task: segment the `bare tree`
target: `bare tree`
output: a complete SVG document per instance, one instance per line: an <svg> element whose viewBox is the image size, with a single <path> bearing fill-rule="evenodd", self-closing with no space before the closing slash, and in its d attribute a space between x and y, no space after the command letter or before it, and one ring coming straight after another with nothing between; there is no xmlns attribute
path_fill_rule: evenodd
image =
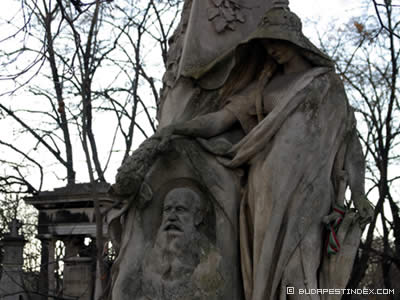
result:
<svg viewBox="0 0 400 300"><path fill-rule="evenodd" d="M376 14L377 17L380 25L383 30L387 31L391 35L392 35L397 38L400 39L400 35L398 34L393 26L393 24L386 23L386 21L392 23L392 19L386 17L393 13L393 9L397 7L400 7L400 4L393 4L391 0L384 0L382 4L376 0L372 0Z"/></svg>
<svg viewBox="0 0 400 300"><path fill-rule="evenodd" d="M48 187L51 177L71 185L80 180L89 181L93 185L97 182L105 182L107 171L112 172L124 160L135 145L135 140L141 140L155 131L155 113L158 103L158 91L161 86L160 76L163 72L169 36L174 28L181 1L126 1L115 3L99 0L87 2L54 0L22 0L18 18L10 17L5 23L15 31L0 39L3 47L0 53L0 62L6 71L0 74L0 79L9 83L10 89L2 94L0 106L0 123L13 128L12 132L0 136L0 148L7 158L2 160L3 165L0 177L0 191L25 195L40 193L43 186ZM95 208L97 227L97 252L99 273L104 274L105 270L101 258L105 242L102 233L102 216L94 187L92 192ZM86 161L86 172L77 166L77 161ZM66 176L59 175L64 171Z"/></svg>
<svg viewBox="0 0 400 300"><path fill-rule="evenodd" d="M393 266L400 270L400 221L398 195L396 187L400 178L396 169L399 162L400 123L399 86L398 82L400 46L398 38L400 22L398 22L400 11L396 11L397 7L389 1L379 4L373 1L375 15L370 11L359 17L355 17L345 28L335 29L338 35L334 36L330 34L320 39L325 51L332 55L336 61L337 69L344 80L353 105L356 109L359 121L360 135L366 153L368 177L367 182L369 189L368 193L369 199L375 202L375 212L373 220L367 230L365 239L362 243L349 286L353 288L358 286L367 272L370 260L379 254L384 286L388 288L393 288L393 282L389 272ZM382 242L382 247L377 248L374 242L378 237ZM330 40L330 43L322 43L323 40Z"/></svg>

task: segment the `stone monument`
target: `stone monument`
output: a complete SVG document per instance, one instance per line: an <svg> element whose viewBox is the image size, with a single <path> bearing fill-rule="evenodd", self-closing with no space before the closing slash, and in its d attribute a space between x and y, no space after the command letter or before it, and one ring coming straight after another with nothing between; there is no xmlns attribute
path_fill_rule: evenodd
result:
<svg viewBox="0 0 400 300"><path fill-rule="evenodd" d="M238 217L240 194L240 179L235 172L222 166L212 154L205 152L196 141L181 139L172 141L169 149L161 153L157 148L159 140L149 139L120 167L117 183L113 185L113 192L122 204L119 214L109 216L110 234L119 254L112 268L112 299L243 299L240 273L239 254Z"/></svg>
<svg viewBox="0 0 400 300"><path fill-rule="evenodd" d="M69 298L74 299L78 297L82 300L92 299L95 284L94 271L95 267L94 254L94 247L96 235L96 226L92 188L96 190L97 199L106 206L111 200L108 195L109 184L99 182L92 185L86 183L70 185L50 191L44 191L32 197L25 198L26 202L34 206L39 212L37 237L41 242L41 265L39 287L40 294L53 296L62 293L65 299ZM61 241L65 246L65 253L62 290L57 290L57 286L55 274L55 254L57 241ZM103 236L107 237L107 226L103 226ZM90 245L85 245L84 241L87 237L92 241Z"/></svg>
<svg viewBox="0 0 400 300"><path fill-rule="evenodd" d="M9 224L10 233L6 234L2 242L3 253L2 268L0 283L0 299L9 300L23 300L28 299L27 290L24 284L23 277L23 249L26 241L22 235L18 232L22 224L18 220L14 219Z"/></svg>
<svg viewBox="0 0 400 300"><path fill-rule="evenodd" d="M120 168L111 192L120 210L107 216L111 235L118 254L112 273L112 299L243 299L248 300L305 299L310 297L298 293L299 289L345 288L349 278L363 227L374 212L365 197L364 184L364 159L356 131L354 112L349 104L340 78L335 74L333 61L318 49L303 35L301 20L288 8L288 1L193 0L185 2L181 24L172 38L159 118L160 126L156 134L142 144ZM311 295L315 299L341 299L340 295ZM351 192L351 199L344 199L347 186ZM294 294L287 294L287 288L294 288Z"/></svg>

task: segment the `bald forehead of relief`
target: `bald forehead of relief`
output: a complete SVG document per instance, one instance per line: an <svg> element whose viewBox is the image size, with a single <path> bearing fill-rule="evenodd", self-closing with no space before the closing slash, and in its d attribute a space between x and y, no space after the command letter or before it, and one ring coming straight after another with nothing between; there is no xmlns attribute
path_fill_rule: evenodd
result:
<svg viewBox="0 0 400 300"><path fill-rule="evenodd" d="M165 198L164 205L164 207L167 206L179 204L184 206L187 208L197 209L201 209L202 205L202 201L199 194L193 190L189 188L185 187L181 187L179 188L175 188L168 192Z"/></svg>

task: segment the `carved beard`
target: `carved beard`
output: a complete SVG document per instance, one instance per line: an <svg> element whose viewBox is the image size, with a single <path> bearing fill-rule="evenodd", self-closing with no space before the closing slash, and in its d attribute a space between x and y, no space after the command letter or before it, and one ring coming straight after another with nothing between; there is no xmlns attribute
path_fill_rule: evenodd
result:
<svg viewBox="0 0 400 300"><path fill-rule="evenodd" d="M142 267L142 281L141 291L143 298L139 299L168 300L177 300L186 299L199 300L198 296L195 295L196 287L191 277L200 260L201 244L206 240L194 227L193 230L186 228L182 234L176 235L163 230L159 230L153 248L146 252Z"/></svg>
<svg viewBox="0 0 400 300"><path fill-rule="evenodd" d="M199 259L200 242L201 236L194 227L193 230L186 229L183 233L178 235L169 233L160 229L157 235L155 243L151 251L146 255L145 262L146 268L159 275L164 280L176 280L182 278L186 278L191 275L201 259Z"/></svg>

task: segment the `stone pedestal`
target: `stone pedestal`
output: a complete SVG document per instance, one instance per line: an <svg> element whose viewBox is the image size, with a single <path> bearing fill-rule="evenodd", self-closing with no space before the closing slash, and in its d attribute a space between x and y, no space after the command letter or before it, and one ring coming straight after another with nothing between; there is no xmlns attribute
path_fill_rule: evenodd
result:
<svg viewBox="0 0 400 300"><path fill-rule="evenodd" d="M63 297L67 299L91 300L93 286L92 263L92 258L86 257L72 257L64 260L64 264Z"/></svg>
<svg viewBox="0 0 400 300"><path fill-rule="evenodd" d="M0 300L23 300L27 299L23 281L23 272L22 268L23 264L23 249L26 241L23 236L18 234L18 230L21 225L17 220L13 220L9 225L10 233L6 235L2 242L2 246L4 250L3 261L2 260L3 268L0 283Z"/></svg>

